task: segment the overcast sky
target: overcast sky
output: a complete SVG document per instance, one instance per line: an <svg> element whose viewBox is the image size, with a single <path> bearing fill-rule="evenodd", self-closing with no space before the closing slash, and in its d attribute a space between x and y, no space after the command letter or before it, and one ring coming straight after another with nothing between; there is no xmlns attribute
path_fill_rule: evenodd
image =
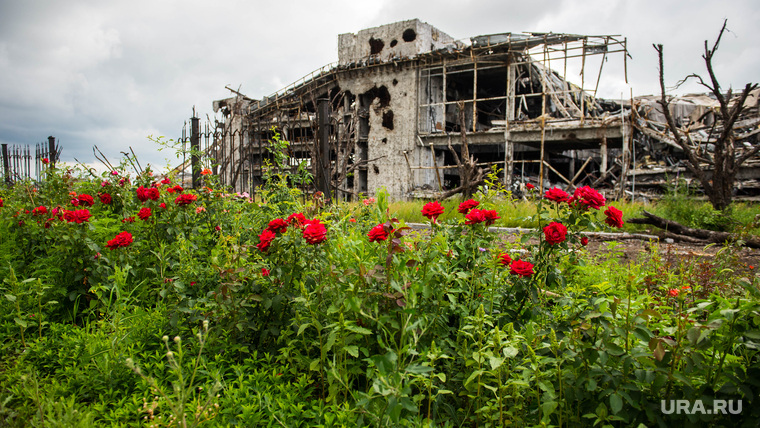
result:
<svg viewBox="0 0 760 428"><path fill-rule="evenodd" d="M269 95L319 67L337 60L337 35L397 21L419 18L457 39L486 34L527 31L626 36L631 58L628 63L629 87L624 81L621 55L609 59L599 94L609 97L650 94L658 92L656 54L651 43L665 44L666 85L670 86L690 73L705 74L702 57L704 40L715 40L725 18L729 25L715 60L716 72L723 87L742 88L746 82L760 82L760 2L755 0L631 1L607 0L595 1L418 0L228 1L99 0L43 1L0 1L0 143L31 144L46 141L48 134L57 137L63 146L62 160L96 163L91 149L95 144L114 162L131 146L143 165L164 166L175 157L147 139L148 135L179 138L183 122L191 116L194 105L201 117L212 116L211 101L232 95L224 87L228 84L253 98ZM683 85L674 93L705 92L698 85Z"/></svg>

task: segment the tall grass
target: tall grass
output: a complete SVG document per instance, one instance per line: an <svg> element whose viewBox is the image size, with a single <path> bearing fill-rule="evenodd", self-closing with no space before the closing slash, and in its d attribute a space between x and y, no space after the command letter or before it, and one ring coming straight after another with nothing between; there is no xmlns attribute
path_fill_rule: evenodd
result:
<svg viewBox="0 0 760 428"><path fill-rule="evenodd" d="M652 226L629 224L627 219L641 216L642 209L654 214L680 223L690 227L738 232L743 231L756 235L760 234L760 228L755 221L755 217L760 214L760 208L758 204L738 202L733 203L729 212L714 211L709 203L689 197L667 197L657 202L608 201L608 205L614 206L623 212L625 224L622 230L628 232L642 232L653 228ZM536 214L536 201L500 199L492 206L485 207L497 210L501 218L493 225L499 227L512 227L533 228L538 225L530 218ZM425 223L430 221L421 214L422 207L429 201L423 200L392 202L389 206L390 214L409 223ZM445 208L445 213L438 218L442 221L456 221L464 218L456 211L460 201L459 197L440 202ZM597 214L600 219L604 219L603 209Z"/></svg>
<svg viewBox="0 0 760 428"><path fill-rule="evenodd" d="M498 227L517 227L532 228L537 226L536 222L530 219L536 212L536 201L502 199L497 201L493 209L497 210L501 218L494 225ZM414 222L423 223L429 221L421 213L422 208L427 201L418 200L414 201L399 201L390 204L389 208L392 215L407 222ZM637 216L642 209L652 210L652 206L638 202L622 201L615 201L609 203L624 212L624 218ZM445 212L439 219L443 221L450 220L458 220L464 217L456 211L461 200L456 199L440 202L445 208ZM642 230L646 227L625 224L624 230L635 231ZM602 213L599 218L604 218Z"/></svg>

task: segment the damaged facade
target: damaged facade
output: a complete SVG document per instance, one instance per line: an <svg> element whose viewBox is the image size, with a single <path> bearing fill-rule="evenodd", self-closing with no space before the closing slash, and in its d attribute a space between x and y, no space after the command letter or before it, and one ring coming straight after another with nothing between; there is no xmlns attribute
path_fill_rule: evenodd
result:
<svg viewBox="0 0 760 428"><path fill-rule="evenodd" d="M607 59L626 60L626 41L617 36L591 36L545 33L510 33L473 37L467 45L417 19L339 35L339 61L316 71L269 97L253 99L236 92L236 96L214 102L214 110L224 117L205 132L205 152L216 160L215 173L238 191L252 191L259 185L270 154L268 147L275 128L289 143L290 166L307 165L317 179L317 187L338 198L348 199L360 195L371 195L383 187L394 199L438 195L461 184L453 151L461 157L463 133L470 153L480 167L498 166L500 179L508 186L529 182L545 187L556 184L566 188L606 183L613 196L621 196L630 184L627 179L638 169L630 167L637 152L631 147L654 134L643 131L647 117L635 111L646 106L641 100L609 101L595 97ZM571 73L581 80L574 85L565 77Z"/></svg>

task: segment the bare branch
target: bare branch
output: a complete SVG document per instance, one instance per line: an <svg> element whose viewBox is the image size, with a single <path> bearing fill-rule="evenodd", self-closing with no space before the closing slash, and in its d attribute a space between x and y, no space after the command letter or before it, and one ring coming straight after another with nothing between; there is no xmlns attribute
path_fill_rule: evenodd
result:
<svg viewBox="0 0 760 428"><path fill-rule="evenodd" d="M661 98L658 102L662 107L669 129L673 133L675 142L679 145L687 156L688 160L687 167L698 179L708 193L712 193L712 186L705 173L700 167L700 160L696 154L691 141L687 133L685 134L686 142L682 136L681 133L675 123L675 121L670 112L669 105L665 92L664 75L663 44L655 44L654 47L658 54L659 64L659 77L661 92Z"/></svg>

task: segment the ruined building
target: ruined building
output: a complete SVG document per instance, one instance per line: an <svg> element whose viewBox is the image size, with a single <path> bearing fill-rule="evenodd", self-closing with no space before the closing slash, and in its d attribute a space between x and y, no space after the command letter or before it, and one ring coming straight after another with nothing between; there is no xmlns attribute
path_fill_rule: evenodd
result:
<svg viewBox="0 0 760 428"><path fill-rule="evenodd" d="M595 97L607 60L626 61L626 41L618 36L591 36L545 33L507 33L473 37L465 44L419 20L407 20L338 36L339 62L327 65L272 95L256 100L230 89L236 96L214 102L214 110L223 117L205 130L205 152L216 161L215 174L238 191L251 191L262 182L262 176L271 154L268 148L275 128L288 142L288 164L295 169L299 164L308 167L316 178L317 188L343 199L372 194L384 187L394 199L438 195L461 184L456 158L462 158L463 138L475 163L482 168L499 167L499 179L512 188L517 183L572 186L607 183L608 190L620 195L624 192L634 143L631 102L609 101Z"/></svg>

